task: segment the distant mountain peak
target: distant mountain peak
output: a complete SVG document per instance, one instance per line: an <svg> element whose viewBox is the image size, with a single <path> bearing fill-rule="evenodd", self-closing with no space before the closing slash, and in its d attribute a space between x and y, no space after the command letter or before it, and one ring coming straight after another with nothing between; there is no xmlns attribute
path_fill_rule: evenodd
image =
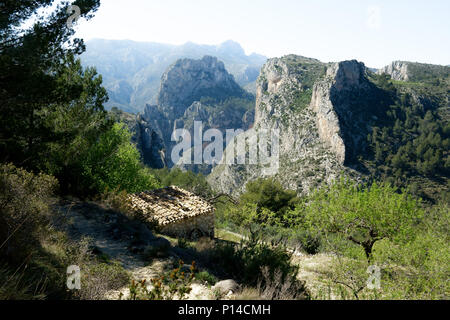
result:
<svg viewBox="0 0 450 320"><path fill-rule="evenodd" d="M206 55L201 59L180 59L170 66L162 76L160 89L158 97L158 105L172 109L172 116L178 117L184 114L185 109L194 102L206 97L219 101L223 100L230 97L245 97L247 94L235 81L233 76L227 72L223 62L212 56Z"/></svg>
<svg viewBox="0 0 450 320"><path fill-rule="evenodd" d="M231 53L238 55L245 55L245 52L241 45L239 43L232 40L227 40L218 46L218 51L226 52Z"/></svg>
<svg viewBox="0 0 450 320"><path fill-rule="evenodd" d="M107 109L115 106L129 112L135 112L142 111L146 104L156 104L161 77L167 68L181 58L202 59L206 56L215 57L221 62L217 66L223 63L227 72L233 75L236 82L250 92L255 93L257 75L262 65L266 62L267 58L257 54L246 55L240 44L231 40L218 45L197 44L193 42L188 42L182 45L161 44L152 42L141 42L126 40L115 40L93 39L86 42L87 50L81 57L84 66L96 66L99 73L103 75L104 85L108 91L110 99L106 105ZM212 64L213 59L206 58L210 60Z"/></svg>

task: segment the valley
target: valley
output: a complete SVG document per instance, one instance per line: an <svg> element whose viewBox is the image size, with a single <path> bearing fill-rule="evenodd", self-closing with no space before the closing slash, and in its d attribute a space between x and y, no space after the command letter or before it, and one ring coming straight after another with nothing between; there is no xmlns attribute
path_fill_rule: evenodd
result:
<svg viewBox="0 0 450 320"><path fill-rule="evenodd" d="M446 4L395 6L368 7L360 2L336 3L285 1L278 3L190 3L134 1L125 5L115 1L0 1L0 300L215 300L224 305L232 301L265 300L270 307L273 300L371 300L448 300L450 296L450 72L446 36L448 19L442 19ZM182 302L182 313L195 312ZM206 306L202 315L214 316Z"/></svg>

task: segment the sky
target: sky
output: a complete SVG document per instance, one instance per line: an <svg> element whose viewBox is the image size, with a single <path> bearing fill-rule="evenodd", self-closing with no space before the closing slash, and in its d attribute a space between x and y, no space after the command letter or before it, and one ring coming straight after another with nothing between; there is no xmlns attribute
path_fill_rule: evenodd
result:
<svg viewBox="0 0 450 320"><path fill-rule="evenodd" d="M293 0L102 0L101 5L94 18L89 21L79 20L76 25L77 35L87 40L95 38L183 44L189 41L200 44L219 44L228 40L238 41L248 54L255 52L270 57L278 57L288 54L295 54L316 58L324 62L356 59L363 62L369 67L379 68L395 60L401 60L448 65L450 64L450 1L444 0Z"/></svg>

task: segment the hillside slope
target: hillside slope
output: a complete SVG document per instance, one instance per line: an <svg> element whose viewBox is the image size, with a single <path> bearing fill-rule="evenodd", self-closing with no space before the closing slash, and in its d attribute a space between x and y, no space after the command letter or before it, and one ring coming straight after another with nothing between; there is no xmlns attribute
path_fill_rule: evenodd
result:
<svg viewBox="0 0 450 320"><path fill-rule="evenodd" d="M221 165L215 168L207 179L217 191L238 194L243 191L246 183L259 177L274 176L286 187L305 194L322 184L340 176L363 180L380 177L405 187L414 182L419 195L433 199L438 192L448 193L449 161L449 78L448 67L413 64L393 64L378 75L366 68L363 63L354 60L326 64L314 59L291 55L282 58L270 59L263 68L257 82L255 121L253 128L246 132L246 136L253 136L265 130L280 130L279 170L268 174L261 165ZM400 72L408 66L408 77L416 81L391 80L390 76L400 79Z"/></svg>

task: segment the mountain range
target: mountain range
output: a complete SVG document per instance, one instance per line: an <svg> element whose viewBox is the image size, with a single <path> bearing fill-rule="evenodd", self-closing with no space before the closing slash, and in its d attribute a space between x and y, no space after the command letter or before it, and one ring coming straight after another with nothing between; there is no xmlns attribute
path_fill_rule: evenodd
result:
<svg viewBox="0 0 450 320"><path fill-rule="evenodd" d="M168 67L181 58L200 59L205 55L214 56L223 62L228 72L234 76L236 82L250 92L254 93L256 89L256 81L260 69L268 58L254 53L248 56L238 42L227 41L219 45L202 45L189 42L183 45L175 45L147 42L137 42L126 40L110 40L94 39L86 42L86 52L80 57L84 66L95 66L97 70L103 77L103 83L108 92L110 100L105 104L108 109L114 106L128 112L142 112L147 104L155 104L157 100L161 77Z"/></svg>
<svg viewBox="0 0 450 320"><path fill-rule="evenodd" d="M252 127L244 134L251 136L260 131L280 130L280 168L273 176L286 187L306 195L323 184L340 177L355 180L386 180L394 184L410 188L422 197L430 199L449 194L450 152L450 67L398 61L374 73L361 62L355 60L332 63L324 63L314 59L291 55L271 59L264 65L257 82L255 121ZM244 165L218 165L207 178L216 191L237 195L243 191L247 182L266 175L262 165L248 164Z"/></svg>
<svg viewBox="0 0 450 320"><path fill-rule="evenodd" d="M238 195L244 190L247 182L267 175L265 168L257 164L233 165L181 165L171 161L171 152L174 146L171 136L174 129L184 128L193 134L193 124L195 120L204 122L204 130L215 128L223 132L227 129L243 129L247 137L266 131L280 130L279 170L268 175L275 177L285 187L306 194L323 184L340 177L361 181L375 179L387 180L397 185L410 187L422 197L432 199L439 193L448 194L450 163L450 109L449 105L450 67L402 61L395 61L380 70L374 70L355 60L327 63L293 54L279 58L269 59L262 67L255 85L255 96L244 90L217 57L205 56L200 59L179 59L170 65L162 75L154 103L146 103L143 111L134 116L115 110L120 119L126 119L134 133L134 139L140 150L145 164L154 168L179 166L184 170L204 173L212 187L218 192Z"/></svg>

